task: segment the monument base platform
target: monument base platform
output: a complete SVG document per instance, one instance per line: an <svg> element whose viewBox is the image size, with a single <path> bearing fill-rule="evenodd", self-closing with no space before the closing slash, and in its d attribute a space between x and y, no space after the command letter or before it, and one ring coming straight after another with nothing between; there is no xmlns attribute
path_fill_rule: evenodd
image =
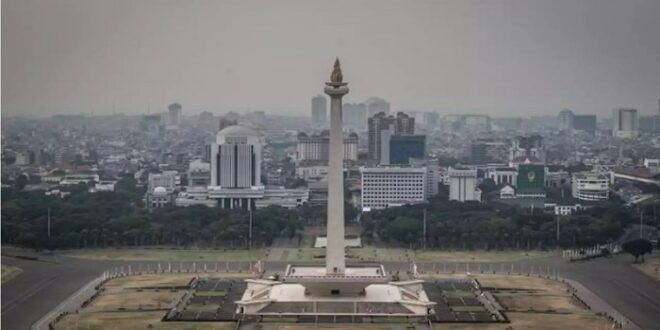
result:
<svg viewBox="0 0 660 330"><path fill-rule="evenodd" d="M306 289L307 294L318 296L357 296L365 294L365 288L372 284L380 284L387 283L388 279L383 265L367 265L362 265L346 266L344 273L327 273L326 267L322 266L308 266L288 265L282 282L289 283L295 283L302 284Z"/></svg>
<svg viewBox="0 0 660 330"><path fill-rule="evenodd" d="M424 317L434 313L433 308L435 304L429 300L423 288L423 281L419 280L390 282L382 265L369 265L347 266L344 274L327 274L324 266L301 266L289 265L282 281L248 279L247 287L240 301L235 302L238 306L237 313L249 315L313 315L370 316L397 316Z"/></svg>

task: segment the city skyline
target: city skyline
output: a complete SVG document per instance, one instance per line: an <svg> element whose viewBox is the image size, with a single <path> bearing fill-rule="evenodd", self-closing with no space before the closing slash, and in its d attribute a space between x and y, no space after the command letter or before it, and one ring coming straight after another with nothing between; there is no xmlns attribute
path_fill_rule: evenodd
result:
<svg viewBox="0 0 660 330"><path fill-rule="evenodd" d="M309 115L309 98L321 92L314 82L326 77L321 68L336 54L351 73L347 78L355 89L344 101L354 103L376 96L392 102L392 111L434 111L442 113L482 113L495 117L510 116L553 115L564 108L608 118L613 108L637 108L641 115L656 114L660 81L660 66L654 54L659 53L660 3L641 0L631 2L593 1L524 2L506 1L496 4L474 1L422 2L409 4L374 2L318 4L289 1L272 6L264 2L214 2L120 1L116 2L88 1L49 2L12 0L3 2L2 45L2 101L3 115L48 115L69 113L106 114L116 113L137 114L164 111L168 103L179 102L184 106L184 115L204 111L216 112L262 110L281 115Z"/></svg>

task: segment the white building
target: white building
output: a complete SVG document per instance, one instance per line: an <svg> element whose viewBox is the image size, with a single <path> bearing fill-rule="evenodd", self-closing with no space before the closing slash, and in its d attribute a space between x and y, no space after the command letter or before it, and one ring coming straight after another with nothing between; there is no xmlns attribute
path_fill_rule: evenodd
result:
<svg viewBox="0 0 660 330"><path fill-rule="evenodd" d="M70 174L64 176L59 183L60 186L66 186L77 185L81 183L88 184L92 182L99 182L99 174Z"/></svg>
<svg viewBox="0 0 660 330"><path fill-rule="evenodd" d="M439 192L439 185L444 184L443 179L443 174L446 169L439 166L437 159L410 159L410 166L415 167L425 167L427 171L426 178L426 197L429 198L438 194Z"/></svg>
<svg viewBox="0 0 660 330"><path fill-rule="evenodd" d="M162 173L149 173L148 182L148 192L153 192L156 187L161 187L165 188L167 193L169 194L173 193L177 186L177 176L178 176L176 171L166 171Z"/></svg>
<svg viewBox="0 0 660 330"><path fill-rule="evenodd" d="M109 192L113 192L115 189L116 181L112 180L105 180L103 181L97 182L93 188L89 188L89 192L93 193L96 192L100 192L104 191Z"/></svg>
<svg viewBox="0 0 660 330"><path fill-rule="evenodd" d="M234 125L225 128L217 133L215 142L211 144L211 181L208 187L210 198L219 199L220 206L224 208L243 208L250 209L254 208L254 199L262 197L264 188L261 179L261 156L262 140L257 132L244 126Z"/></svg>
<svg viewBox="0 0 660 330"><path fill-rule="evenodd" d="M298 134L297 152L296 157L297 161L312 160L317 161L328 162L329 156L329 131L325 130L319 134L307 135L306 133L302 132ZM344 138L344 144L343 148L344 156L344 160L357 161L358 157L358 135L355 133L350 133L348 137Z"/></svg>
<svg viewBox="0 0 660 330"><path fill-rule="evenodd" d="M568 203L570 204L558 204L554 205L554 214L563 216L572 214L584 208L579 204L572 204Z"/></svg>
<svg viewBox="0 0 660 330"><path fill-rule="evenodd" d="M326 180L328 173L328 165L323 165L313 164L311 165L300 165L296 167L296 176L303 179L307 181L322 181Z"/></svg>
<svg viewBox="0 0 660 330"><path fill-rule="evenodd" d="M361 168L362 178L362 209L366 211L408 204L421 203L426 200L426 180L427 171L425 167L420 168L400 167L380 167L378 168Z"/></svg>
<svg viewBox="0 0 660 330"><path fill-rule="evenodd" d="M592 172L579 172L572 175L572 196L577 199L588 201L600 201L607 200L609 196L609 185L610 181L608 176L604 174Z"/></svg>
<svg viewBox="0 0 660 330"><path fill-rule="evenodd" d="M481 201L481 193L477 186L477 169L457 168L450 167L448 171L450 186L449 200L455 200L463 202L468 201Z"/></svg>
<svg viewBox="0 0 660 330"><path fill-rule="evenodd" d="M638 114L637 109L625 109L614 109L613 112L612 129L612 133L614 137L623 138L634 138L638 136L639 129Z"/></svg>
<svg viewBox="0 0 660 330"><path fill-rule="evenodd" d="M211 166L210 163L204 162L198 159L190 162L188 172L188 187L205 187L209 185L211 181L211 174L210 170Z"/></svg>
<svg viewBox="0 0 660 330"><path fill-rule="evenodd" d="M159 186L150 191L147 196L148 200L147 201L149 208L160 208L165 207L171 204L172 200L172 194L168 193L165 187L161 187Z"/></svg>
<svg viewBox="0 0 660 330"><path fill-rule="evenodd" d="M510 185L506 185L500 189L500 199L514 199L516 198L515 189Z"/></svg>
<svg viewBox="0 0 660 330"><path fill-rule="evenodd" d="M496 185L500 185L504 184L509 185L515 185L517 175L517 171L515 168L501 167L496 168L488 168L485 173L486 178L492 179Z"/></svg>

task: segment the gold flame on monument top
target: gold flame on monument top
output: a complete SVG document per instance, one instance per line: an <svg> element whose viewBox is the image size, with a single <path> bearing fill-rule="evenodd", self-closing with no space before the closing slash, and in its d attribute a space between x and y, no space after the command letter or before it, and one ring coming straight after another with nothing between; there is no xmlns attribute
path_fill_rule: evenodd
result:
<svg viewBox="0 0 660 330"><path fill-rule="evenodd" d="M334 66L330 79L332 83L342 83L343 81L343 75L341 70L340 63L338 58L336 58L336 60L334 64Z"/></svg>

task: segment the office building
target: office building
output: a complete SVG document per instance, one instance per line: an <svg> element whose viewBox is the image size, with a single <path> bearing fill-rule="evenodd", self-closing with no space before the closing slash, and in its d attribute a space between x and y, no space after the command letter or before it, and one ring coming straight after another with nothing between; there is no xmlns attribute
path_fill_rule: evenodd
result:
<svg viewBox="0 0 660 330"><path fill-rule="evenodd" d="M245 208L250 209L254 208L254 200L263 197L263 186L261 180L261 154L262 140L257 132L244 126L234 125L219 131L216 136L216 140L211 146L211 182L208 188L210 197L218 200L221 207L226 208Z"/></svg>
<svg viewBox="0 0 660 330"><path fill-rule="evenodd" d="M363 103L345 103L343 107L343 122L344 126L363 129L367 124L367 114L366 105Z"/></svg>
<svg viewBox="0 0 660 330"><path fill-rule="evenodd" d="M425 151L426 135L395 135L393 136L389 136L389 160L387 164L396 165L406 165L410 164L410 158L421 159L425 159Z"/></svg>
<svg viewBox="0 0 660 330"><path fill-rule="evenodd" d="M158 187L163 187L169 195L176 190L177 186L178 175L176 171L165 171L161 173L149 173L148 178L148 192L153 192Z"/></svg>
<svg viewBox="0 0 660 330"><path fill-rule="evenodd" d="M325 97L321 95L316 95L318 96L313 97L311 102L312 110L312 124L316 126L325 126L327 123L327 101Z"/></svg>
<svg viewBox="0 0 660 330"><path fill-rule="evenodd" d="M516 179L516 193L518 198L546 198L545 187L545 165L527 164L520 164L518 167L518 173Z"/></svg>
<svg viewBox="0 0 660 330"><path fill-rule="evenodd" d="M559 126L561 130L569 130L573 128L574 114L572 110L568 109L563 109L565 110L560 111L558 117Z"/></svg>
<svg viewBox="0 0 660 330"><path fill-rule="evenodd" d="M509 155L509 162L511 167L515 167L521 164L545 164L545 160L546 154L543 139L540 135L533 135L531 136L518 136L513 139Z"/></svg>
<svg viewBox="0 0 660 330"><path fill-rule="evenodd" d="M491 130L491 121L489 116L485 115L462 115L462 129L463 131L475 133L488 132Z"/></svg>
<svg viewBox="0 0 660 330"><path fill-rule="evenodd" d="M446 171L446 168L441 167L438 163L438 159L428 159L410 158L410 166L414 168L426 168L426 197L429 198L438 194L439 192L439 185L443 183L443 171Z"/></svg>
<svg viewBox="0 0 660 330"><path fill-rule="evenodd" d="M660 133L660 115L655 115L651 116L646 116L640 117L639 122L639 131L645 133L652 134L656 134Z"/></svg>
<svg viewBox="0 0 660 330"><path fill-rule="evenodd" d="M450 187L449 200L454 200L462 202L471 201L481 201L481 192L477 187L477 169L459 168L450 167L448 171L449 183Z"/></svg>
<svg viewBox="0 0 660 330"><path fill-rule="evenodd" d="M148 138L153 139L160 137L161 133L161 117L158 115L145 115L142 121L143 127L147 134Z"/></svg>
<svg viewBox="0 0 660 330"><path fill-rule="evenodd" d="M395 116L388 115L383 112L381 112L368 119L368 147L369 159L379 165L381 161L381 156L383 149L383 145L388 146L382 142L389 142L387 135L413 135L415 126L414 117L411 117L404 113L400 112ZM383 139L383 135L385 135L385 139Z"/></svg>
<svg viewBox="0 0 660 330"><path fill-rule="evenodd" d="M302 132L298 134L297 139L296 157L297 161L306 161L304 160L318 161L322 163L327 163L329 159L329 148L330 138L328 130L324 130L320 134L308 135L306 133ZM344 160L351 161L357 161L358 155L358 135L352 131L343 141L343 150Z"/></svg>
<svg viewBox="0 0 660 330"><path fill-rule="evenodd" d="M198 159L190 162L188 172L188 187L201 187L206 188L211 182L210 163L204 162Z"/></svg>
<svg viewBox="0 0 660 330"><path fill-rule="evenodd" d="M367 118L370 118L379 113L382 112L389 115L390 109L390 104L385 100L381 98L370 98L365 101L367 112Z"/></svg>
<svg viewBox="0 0 660 330"><path fill-rule="evenodd" d="M597 127L597 119L596 115L574 115L573 117L572 128L575 130L583 131L593 135L596 131Z"/></svg>
<svg viewBox="0 0 660 330"><path fill-rule="evenodd" d="M362 180L362 209L366 211L408 204L423 203L426 199L427 186L426 179L427 172L426 168L398 167L379 167L375 168L361 168Z"/></svg>
<svg viewBox="0 0 660 330"><path fill-rule="evenodd" d="M626 109L622 108L613 110L612 133L614 137L621 138L633 138L637 137L639 129L638 114L636 109Z"/></svg>
<svg viewBox="0 0 660 330"><path fill-rule="evenodd" d="M577 199L588 201L604 201L609 199L609 188L610 178L605 174L593 172L579 172L572 175L572 196Z"/></svg>
<svg viewBox="0 0 660 330"><path fill-rule="evenodd" d="M485 173L485 177L491 179L497 185L508 185L515 186L516 184L517 171L515 168L503 167L497 167L495 168L490 168L486 169Z"/></svg>
<svg viewBox="0 0 660 330"><path fill-rule="evenodd" d="M181 104L177 103L173 103L168 106L168 112L167 129L177 129L181 123L182 118L182 108Z"/></svg>

